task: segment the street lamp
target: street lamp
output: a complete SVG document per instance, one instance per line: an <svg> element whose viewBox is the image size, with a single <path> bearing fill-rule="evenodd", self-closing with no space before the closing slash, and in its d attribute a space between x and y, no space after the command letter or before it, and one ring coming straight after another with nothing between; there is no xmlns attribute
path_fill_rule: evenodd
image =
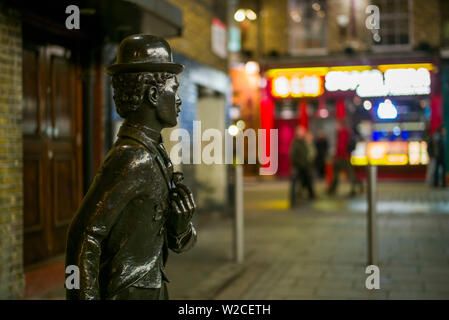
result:
<svg viewBox="0 0 449 320"><path fill-rule="evenodd" d="M249 9L239 9L235 12L234 17L234 19L238 22L242 22L246 19L253 21L257 19L257 15L253 10Z"/></svg>
<svg viewBox="0 0 449 320"><path fill-rule="evenodd" d="M234 15L234 19L238 22L240 22L244 21L246 16L245 14L245 10L244 9L240 9L236 11Z"/></svg>
<svg viewBox="0 0 449 320"><path fill-rule="evenodd" d="M258 74L260 69L259 68L259 64L255 61L248 61L245 65L245 72L249 75L251 75Z"/></svg>
<svg viewBox="0 0 449 320"><path fill-rule="evenodd" d="M228 127L228 131L231 136L237 136L237 135L239 132L239 128L235 125L231 125Z"/></svg>
<svg viewBox="0 0 449 320"><path fill-rule="evenodd" d="M256 14L253 10L249 9L246 9L245 14L246 12L246 16L249 20L253 21L257 19L257 15Z"/></svg>

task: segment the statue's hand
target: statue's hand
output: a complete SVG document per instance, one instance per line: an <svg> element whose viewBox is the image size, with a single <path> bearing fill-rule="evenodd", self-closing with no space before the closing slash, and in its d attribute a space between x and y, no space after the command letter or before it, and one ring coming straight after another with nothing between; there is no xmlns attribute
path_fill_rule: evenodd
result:
<svg viewBox="0 0 449 320"><path fill-rule="evenodd" d="M176 234L181 234L185 232L189 226L190 221L196 208L197 208L192 193L188 187L181 183L177 183L176 188L172 189L170 195L171 209L170 216L168 220L170 232L171 231Z"/></svg>

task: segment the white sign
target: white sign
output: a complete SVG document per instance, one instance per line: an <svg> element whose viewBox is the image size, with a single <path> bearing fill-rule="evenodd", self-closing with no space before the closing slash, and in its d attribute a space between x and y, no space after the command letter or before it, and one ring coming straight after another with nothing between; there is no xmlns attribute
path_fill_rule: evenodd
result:
<svg viewBox="0 0 449 320"><path fill-rule="evenodd" d="M430 73L427 69L423 68L415 69L410 68L406 69L389 69L383 74L378 70L350 71L331 71L326 74L325 79L325 88L329 91L342 91L355 90L358 96L362 97L366 97L408 95L413 95L430 94L430 86L431 82Z"/></svg>
<svg viewBox="0 0 449 320"><path fill-rule="evenodd" d="M212 20L211 29L211 42L212 50L215 54L221 58L226 58L227 54L226 30L226 27L223 22L217 18L213 18Z"/></svg>

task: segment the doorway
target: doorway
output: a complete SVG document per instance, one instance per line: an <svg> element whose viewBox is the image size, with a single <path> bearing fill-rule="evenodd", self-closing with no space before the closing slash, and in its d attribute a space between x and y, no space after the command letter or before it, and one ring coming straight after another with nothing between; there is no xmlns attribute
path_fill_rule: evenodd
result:
<svg viewBox="0 0 449 320"><path fill-rule="evenodd" d="M22 119L23 147L24 230L24 265L28 266L61 254L65 251L67 228L82 198L82 96L81 73L79 57L76 51L60 45L24 42L23 49L23 115Z"/></svg>
<svg viewBox="0 0 449 320"><path fill-rule="evenodd" d="M202 204L202 207L210 211L220 212L223 208L226 200L227 180L227 173L225 164L205 164L203 161L195 166L195 177L198 187L196 198L197 202ZM216 129L224 134L225 130L225 99L224 95L202 86L198 86L197 120L201 121L201 128L202 132L208 129ZM211 142L209 141L202 141L201 151ZM224 138L222 144L224 147ZM218 155L221 157L224 155Z"/></svg>

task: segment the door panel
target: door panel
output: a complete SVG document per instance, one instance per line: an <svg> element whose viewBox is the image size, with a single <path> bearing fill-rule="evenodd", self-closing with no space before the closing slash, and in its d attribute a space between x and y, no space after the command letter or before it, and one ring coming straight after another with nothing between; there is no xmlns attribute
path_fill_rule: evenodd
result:
<svg viewBox="0 0 449 320"><path fill-rule="evenodd" d="M36 263L64 252L68 225L81 199L82 191L81 162L81 143L81 127L79 123L81 119L81 86L78 66L69 49L54 45L50 46L25 44L23 52L23 120L24 172L24 255L25 265Z"/></svg>
<svg viewBox="0 0 449 320"><path fill-rule="evenodd" d="M71 64L64 56L65 52L59 52L60 56L56 55L57 51L50 51L51 71L51 79L52 87L51 94L52 110L53 138L71 138L73 133L72 130L72 125L75 108L75 101L73 96L73 92L75 88L73 78L74 76Z"/></svg>
<svg viewBox="0 0 449 320"><path fill-rule="evenodd" d="M42 162L38 154L35 155L29 154L23 159L24 175L24 180L27 182L24 186L24 211L27 213L24 217L24 229L26 233L39 231L43 231L44 225L44 219L42 207L42 202L40 194L41 194L40 189L42 185Z"/></svg>
<svg viewBox="0 0 449 320"><path fill-rule="evenodd" d="M74 160L69 153L62 153L55 156L52 164L53 196L54 194L53 203L53 228L67 227L70 222L74 212L77 208L76 190L77 186Z"/></svg>
<svg viewBox="0 0 449 320"><path fill-rule="evenodd" d="M23 51L23 122L22 130L23 134L23 178L24 200L24 264L27 265L37 262L48 257L48 253L46 227L46 214L45 201L47 194L45 180L46 171L45 156L46 144L41 135L41 130L43 126L43 112L41 94L41 85L44 80L43 73L43 65L41 57L41 49L37 47L24 46Z"/></svg>

